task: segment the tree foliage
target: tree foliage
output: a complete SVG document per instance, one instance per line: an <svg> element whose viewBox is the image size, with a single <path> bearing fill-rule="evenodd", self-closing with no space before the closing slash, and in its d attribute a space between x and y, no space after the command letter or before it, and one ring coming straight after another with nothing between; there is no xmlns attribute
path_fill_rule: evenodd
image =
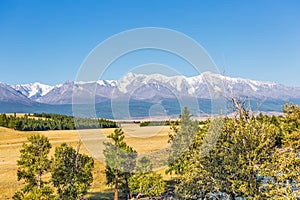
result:
<svg viewBox="0 0 300 200"><path fill-rule="evenodd" d="M53 184L57 189L59 199L64 200L74 200L78 199L82 197L86 194L93 180L92 171L94 167L94 162L92 158L88 156L79 153L79 145L76 151L73 147L67 145L67 144L63 143L63 144L55 149L55 153L52 159L52 180Z"/></svg>
<svg viewBox="0 0 300 200"><path fill-rule="evenodd" d="M263 172L268 178L263 188L264 192L269 196L278 199L296 199L296 196L300 196L299 188L300 178L300 113L300 109L298 105L294 106L291 102L291 104L284 104L283 109L284 116L281 120L280 124L282 131L283 135L281 145L276 150L271 162L264 164Z"/></svg>
<svg viewBox="0 0 300 200"><path fill-rule="evenodd" d="M24 143L20 152L20 157L17 162L18 168L17 175L19 181L23 180L25 184L23 188L15 193L12 199L21 200L35 200L64 199L69 200L82 198L85 195L93 180L92 173L94 162L92 158L88 156L79 153L79 148L76 150L70 146L63 144L55 149L54 157L50 160L47 158L50 151L51 145L47 137L37 134L29 137L28 138L29 143ZM49 182L44 180L49 180L51 171L51 174L53 186L57 188L57 196L54 192Z"/></svg>
<svg viewBox="0 0 300 200"><path fill-rule="evenodd" d="M142 157L139 161L137 167L136 166L136 171L134 175L130 177L129 185L132 191L132 192L152 197L157 197L164 193L166 185L161 175L156 173L152 171L152 165L149 159L145 157Z"/></svg>
<svg viewBox="0 0 300 200"><path fill-rule="evenodd" d="M187 166L185 162L186 161L185 156L186 152L188 152L190 148L190 146L198 130L198 122L191 119L192 116L188 110L186 106L179 118L179 125L178 127L178 123L173 123L171 124L171 128L172 132L169 135L169 142L171 145L170 153L168 163L168 168L167 172L170 173L175 172L175 174L180 174L184 171Z"/></svg>
<svg viewBox="0 0 300 200"><path fill-rule="evenodd" d="M13 199L50 199L52 195L53 191L49 186L47 182L43 181L43 175L50 170L50 161L48 158L48 154L51 148L51 145L48 139L44 136L36 134L28 137L29 144L24 143L20 152L20 157L17 162L18 168L17 175L19 180L24 180L25 186L18 192L14 195Z"/></svg>
<svg viewBox="0 0 300 200"><path fill-rule="evenodd" d="M220 135L217 135L216 142L213 146L207 145L207 137L209 133L213 139L215 131L209 132L212 126L216 126L210 121L199 128L188 149L180 158L180 171L176 188L176 193L180 199L202 199L218 194L225 196L229 199L233 199L240 197L247 199L296 199L298 189L300 181L299 177L300 167L299 147L300 131L300 110L298 106L291 105L286 104L283 109L285 116L280 117L260 115L256 117L250 115L248 111L239 112L239 115L231 118L225 118L219 127L215 127L212 129L221 129ZM181 129L182 123L180 125L177 130Z"/></svg>
<svg viewBox="0 0 300 200"><path fill-rule="evenodd" d="M104 142L105 148L103 151L105 157L106 167L106 173L107 183L115 185L115 199L119 199L118 198L119 187L124 194L130 195L129 180L135 167L136 163L137 152L131 147L127 145L125 141L124 142L125 137L124 132L120 129L116 129L107 137L113 141L111 142Z"/></svg>

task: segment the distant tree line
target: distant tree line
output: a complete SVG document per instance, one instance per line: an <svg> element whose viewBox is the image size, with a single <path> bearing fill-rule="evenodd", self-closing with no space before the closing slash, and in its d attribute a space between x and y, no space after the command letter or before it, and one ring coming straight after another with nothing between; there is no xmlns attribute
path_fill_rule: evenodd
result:
<svg viewBox="0 0 300 200"><path fill-rule="evenodd" d="M49 114L43 113L39 114L35 113L31 115L27 114L21 117L17 117L16 114L12 115L0 114L0 126L11 128L21 131L35 131L58 130L65 130L84 129L107 128L116 128L118 127L116 122L110 120L104 119L80 118L76 118L72 116L63 115L59 114Z"/></svg>
<svg viewBox="0 0 300 200"><path fill-rule="evenodd" d="M151 126L167 126L169 125L168 121L142 121L144 122L140 122L140 127Z"/></svg>
<svg viewBox="0 0 300 200"><path fill-rule="evenodd" d="M143 122L138 121L138 122L140 125L140 127L151 126L169 126L174 125L178 126L180 123L180 121L178 120L168 120L164 121L141 121ZM207 123L207 121L198 121L196 122L200 125L203 125Z"/></svg>

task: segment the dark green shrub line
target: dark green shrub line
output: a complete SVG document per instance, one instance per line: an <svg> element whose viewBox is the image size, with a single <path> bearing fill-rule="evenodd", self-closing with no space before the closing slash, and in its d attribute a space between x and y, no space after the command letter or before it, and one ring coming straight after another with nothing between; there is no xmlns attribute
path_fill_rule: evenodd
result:
<svg viewBox="0 0 300 200"><path fill-rule="evenodd" d="M165 121L147 121L139 122L140 126L140 127L151 126L164 126L177 125L177 127L180 123L179 120L167 120ZM199 125L203 125L207 123L206 121L198 121L197 122Z"/></svg>

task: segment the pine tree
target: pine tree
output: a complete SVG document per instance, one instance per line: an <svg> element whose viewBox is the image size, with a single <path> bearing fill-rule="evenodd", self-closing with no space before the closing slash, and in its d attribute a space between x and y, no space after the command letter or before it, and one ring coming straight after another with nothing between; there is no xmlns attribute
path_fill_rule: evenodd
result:
<svg viewBox="0 0 300 200"><path fill-rule="evenodd" d="M177 124L173 123L171 124L171 128L172 132L169 135L169 143L171 144L170 153L168 161L168 168L166 172L169 173L175 172L175 174L182 174L186 167L187 167L185 161L186 157L185 157L190 148L190 146L198 130L198 122L191 119L192 116L188 110L187 107L184 107L183 111L179 118L179 127Z"/></svg>
<svg viewBox="0 0 300 200"><path fill-rule="evenodd" d="M80 144L79 142L77 150L68 145L64 143L60 146L56 147L54 156L52 159L52 180L53 184L57 189L59 199L64 200L75 200L83 197L87 192L93 180L92 171L94 167L94 163L93 158L79 153L80 148Z"/></svg>
<svg viewBox="0 0 300 200"><path fill-rule="evenodd" d="M115 131L108 136L113 142L104 142L105 148L103 151L105 157L106 167L106 176L108 184L114 184L115 188L114 195L114 200L118 200L119 188L126 194L129 196L131 192L129 186L129 179L131 176L136 164L135 160L137 156L136 151L132 147L128 146L124 140L125 138L124 132L120 129L115 129Z"/></svg>
<svg viewBox="0 0 300 200"><path fill-rule="evenodd" d="M50 161L48 158L48 154L51 148L51 145L49 141L45 136L39 135L33 135L28 138L29 144L24 143L20 152L20 157L17 162L18 168L17 175L19 181L24 179L25 186L18 192L14 195L13 199L51 199L53 191L43 179L42 179L44 174L49 171L50 167Z"/></svg>

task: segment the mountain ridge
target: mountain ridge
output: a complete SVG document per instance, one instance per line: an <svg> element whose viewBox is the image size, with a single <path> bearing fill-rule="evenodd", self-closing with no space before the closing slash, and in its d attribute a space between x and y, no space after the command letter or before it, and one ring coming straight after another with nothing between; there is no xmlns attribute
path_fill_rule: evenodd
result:
<svg viewBox="0 0 300 200"><path fill-rule="evenodd" d="M190 98L205 99L209 99L218 98L223 95L226 96L239 96L257 99L277 99L281 100L300 99L300 87L293 87L274 82L262 81L240 78L234 78L210 72L204 72L199 75L191 77L187 77L179 75L175 76L167 76L160 74L152 74L148 75L142 74L135 74L130 72L124 76L119 80L107 80L85 81L66 81L65 83L53 86L42 84L37 82L28 84L6 85L9 89L16 97L16 92L21 95L14 101L16 102L21 98L23 102L26 96L28 103L61 104L72 104L74 97L80 104L93 98L95 103L99 103L111 99L128 99L154 101L160 101L164 99ZM7 97L7 101L13 100ZM2 101L5 101L3 94Z"/></svg>

